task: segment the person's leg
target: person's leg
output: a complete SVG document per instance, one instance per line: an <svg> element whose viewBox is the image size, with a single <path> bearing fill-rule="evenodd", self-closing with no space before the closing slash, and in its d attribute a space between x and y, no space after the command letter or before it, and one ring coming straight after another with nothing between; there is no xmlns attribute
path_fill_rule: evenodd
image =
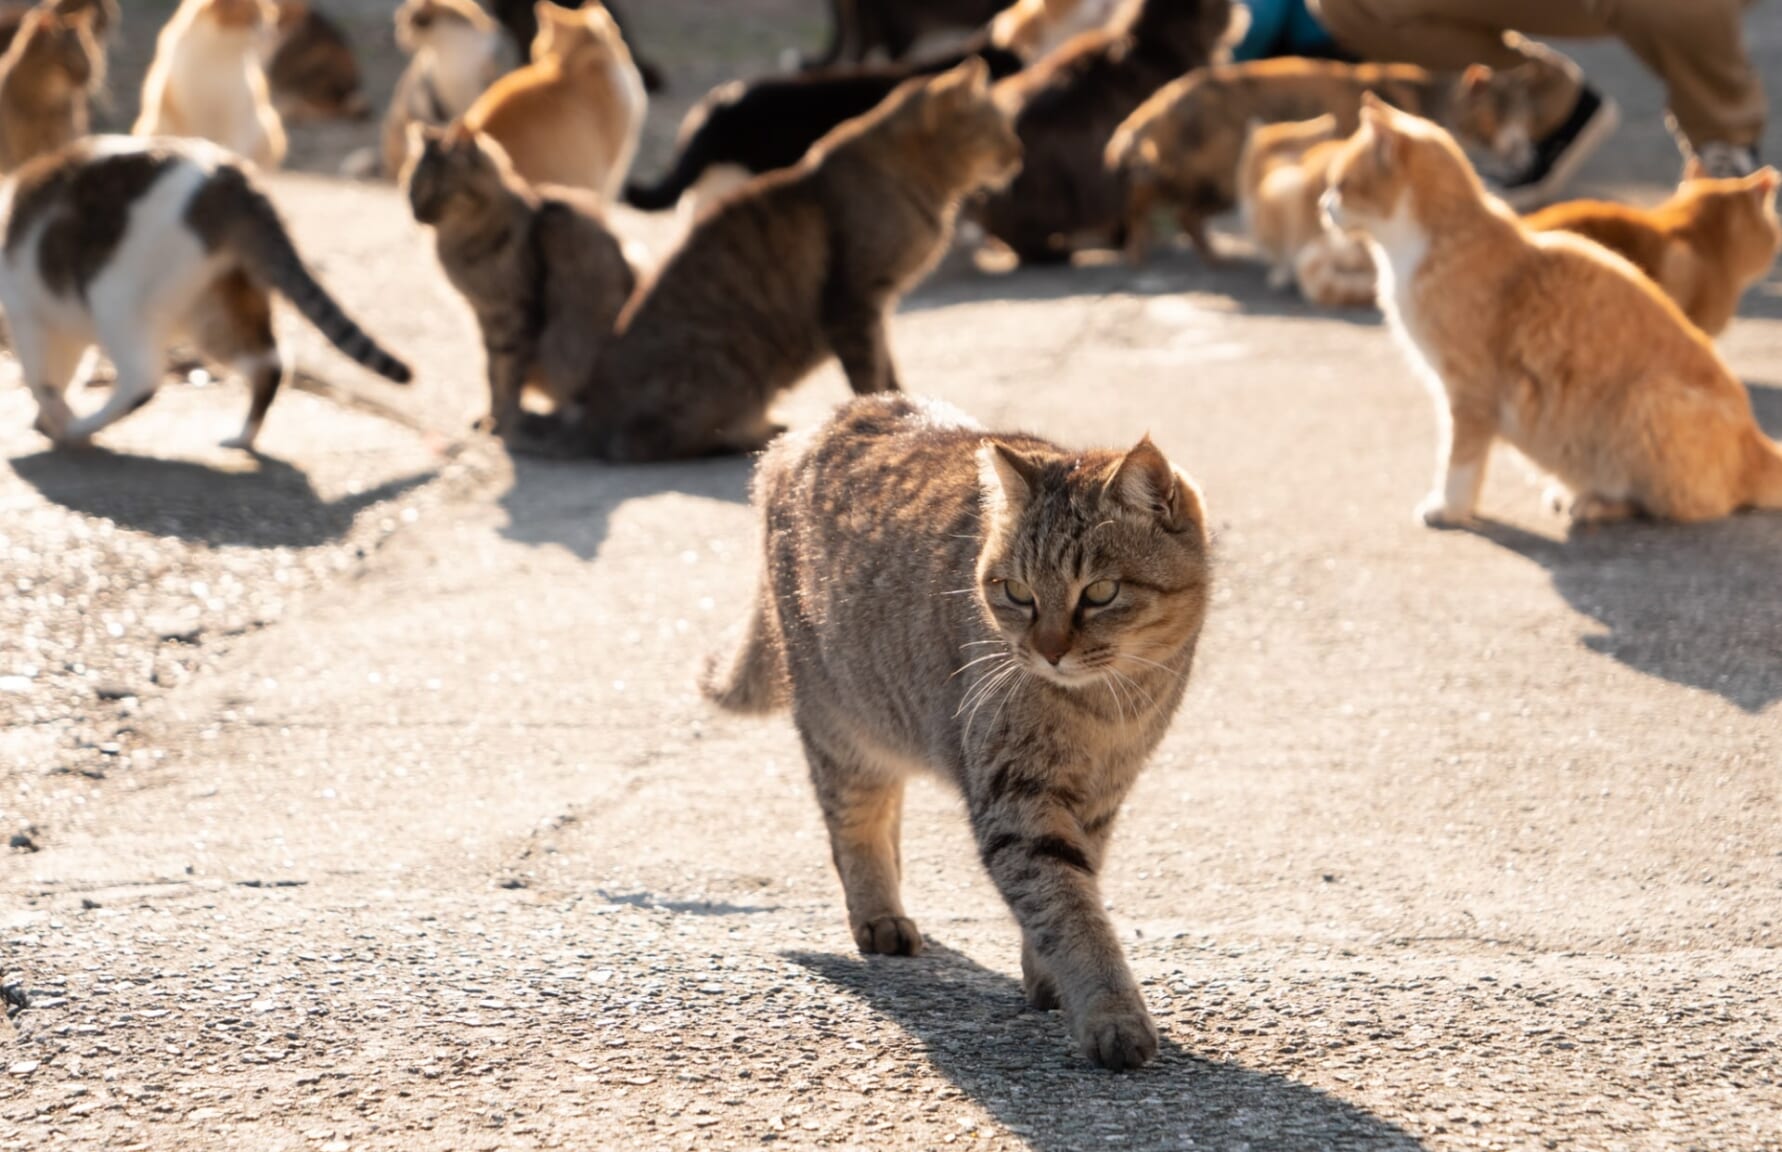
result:
<svg viewBox="0 0 1782 1152"><path fill-rule="evenodd" d="M1318 16L1339 43L1369 61L1412 63L1437 70L1461 70L1475 63L1503 69L1517 64L1522 57L1504 43L1503 32L1513 30L1534 37L1592 38L1607 35L1611 28L1593 12L1591 0L1312 0ZM1666 0L1649 0L1655 7Z"/></svg>
<svg viewBox="0 0 1782 1152"><path fill-rule="evenodd" d="M1760 77L1751 64L1744 42L1742 18L1748 0L1696 0L1684 5L1671 0L1598 0L1597 6L1611 31L1620 38L1666 83L1672 113L1688 142L1699 152L1711 145L1728 145L1748 152L1750 169L1755 167L1755 147L1764 131L1766 103Z"/></svg>

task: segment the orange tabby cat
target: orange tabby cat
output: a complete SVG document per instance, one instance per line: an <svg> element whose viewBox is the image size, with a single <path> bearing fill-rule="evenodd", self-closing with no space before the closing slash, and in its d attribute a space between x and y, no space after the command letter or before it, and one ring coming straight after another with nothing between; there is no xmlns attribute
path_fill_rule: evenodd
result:
<svg viewBox="0 0 1782 1152"><path fill-rule="evenodd" d="M1641 513L1681 521L1713 520L1745 507L1782 509L1782 448L1758 429L1747 392L1703 333L1625 259L1570 233L1535 233L1484 188L1451 136L1432 123L1395 111L1371 95L1365 100L1362 125L1334 161L1324 206L1335 224L1369 234L1380 274L1379 302L1406 353L1435 389L1443 442L1437 487L1418 509L1426 524L1463 525L1473 516L1492 443L1500 436L1570 489L1575 522L1604 521Z"/></svg>
<svg viewBox="0 0 1782 1152"><path fill-rule="evenodd" d="M1768 272L1782 246L1782 229L1774 202L1780 176L1773 166L1743 179L1706 180L1693 158L1677 193L1650 211L1602 201L1577 201L1553 206L1527 217L1528 226L1538 231L1561 229L1583 235L1626 257L1662 288L1703 332L1716 336L1730 324L1744 291Z"/></svg>
<svg viewBox="0 0 1782 1152"><path fill-rule="evenodd" d="M500 79L476 101L464 119L469 128L495 139L508 155L516 172L529 183L584 188L612 203L617 199L638 145L647 104L644 83L614 19L596 0L576 12L543 0L536 7L540 31L533 45L533 63Z"/></svg>
<svg viewBox="0 0 1782 1152"><path fill-rule="evenodd" d="M1337 118L1329 113L1313 120L1253 125L1238 162L1237 191L1240 208L1252 237L1270 264L1269 285L1280 289L1297 284L1306 301L1323 306L1357 306L1374 302L1376 276L1364 242L1324 225L1318 203L1327 186L1328 168L1342 145Z"/></svg>

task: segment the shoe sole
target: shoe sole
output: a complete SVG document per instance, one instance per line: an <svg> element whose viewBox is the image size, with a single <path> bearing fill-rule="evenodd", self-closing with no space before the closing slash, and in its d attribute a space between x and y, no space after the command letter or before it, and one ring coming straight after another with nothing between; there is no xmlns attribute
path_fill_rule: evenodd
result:
<svg viewBox="0 0 1782 1152"><path fill-rule="evenodd" d="M1618 104L1605 96L1599 108L1540 181L1500 192L1500 196L1517 212L1524 213L1543 206L1556 199L1588 160L1618 129L1621 119Z"/></svg>

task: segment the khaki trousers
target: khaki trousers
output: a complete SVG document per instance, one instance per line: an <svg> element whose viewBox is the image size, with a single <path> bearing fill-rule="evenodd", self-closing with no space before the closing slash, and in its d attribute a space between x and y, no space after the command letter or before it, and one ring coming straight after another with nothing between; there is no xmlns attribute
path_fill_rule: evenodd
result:
<svg viewBox="0 0 1782 1152"><path fill-rule="evenodd" d="M1762 86L1744 47L1741 13L1754 0L1311 0L1338 42L1369 60L1408 62L1439 70L1458 70L1474 63L1503 68L1516 62L1516 55L1502 44L1501 33L1510 29L1534 38L1573 38L1618 37L1666 83L1670 108L1685 136L1695 145L1716 141L1752 147L1763 134L1766 107Z"/></svg>

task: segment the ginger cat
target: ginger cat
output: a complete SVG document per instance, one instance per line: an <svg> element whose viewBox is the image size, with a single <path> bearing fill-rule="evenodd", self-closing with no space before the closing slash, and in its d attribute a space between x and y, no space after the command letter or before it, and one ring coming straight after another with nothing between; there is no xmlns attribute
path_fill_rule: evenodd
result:
<svg viewBox="0 0 1782 1152"><path fill-rule="evenodd" d="M1269 285L1281 289L1296 284L1306 301L1323 306L1357 306L1374 302L1375 278L1371 257L1362 241L1325 225L1318 202L1327 186L1330 163L1342 147L1337 118L1329 113L1311 121L1253 125L1239 160L1237 179L1239 204L1251 236L1270 263Z"/></svg>
<svg viewBox="0 0 1782 1152"><path fill-rule="evenodd" d="M96 9L83 9L64 16L48 5L31 10L25 17L13 41L0 58L0 172L11 172L37 156L53 152L88 132L90 94L103 74L103 52L94 35Z"/></svg>
<svg viewBox="0 0 1782 1152"><path fill-rule="evenodd" d="M404 170L411 123L442 127L465 114L490 85L517 63L510 43L502 28L473 0L405 0L393 16L397 42L411 57L398 82L381 129L381 155L384 173L393 178Z"/></svg>
<svg viewBox="0 0 1782 1152"><path fill-rule="evenodd" d="M277 11L271 0L184 0L159 35L155 56L144 83L141 114L133 129L135 135L189 137L211 140L264 168L278 167L288 146L282 121L270 98L263 61L276 33Z"/></svg>
<svg viewBox="0 0 1782 1152"><path fill-rule="evenodd" d="M1368 233L1380 273L1379 302L1397 339L1433 388L1442 434L1440 474L1418 513L1430 526L1463 526L1474 514L1492 443L1501 436L1570 490L1573 522L1606 521L1639 514L1680 521L1712 520L1746 507L1782 509L1782 448L1758 429L1748 394L1705 336L1645 276L1599 245L1567 233L1535 233L1485 189L1450 134L1429 122L1398 112L1370 94L1364 101L1361 127L1336 157L1324 206L1335 225Z"/></svg>
<svg viewBox="0 0 1782 1152"><path fill-rule="evenodd" d="M1537 231L1563 230L1583 235L1626 257L1661 287L1696 325L1709 335L1719 335L1731 322L1743 292L1768 272L1782 246L1782 225L1778 221L1774 197L1780 176L1773 166L1743 179L1706 180L1693 157L1683 183L1672 198L1650 211L1602 201L1578 201L1551 206L1526 218L1528 226Z"/></svg>
<svg viewBox="0 0 1782 1152"><path fill-rule="evenodd" d="M598 2L573 12L542 0L536 5L540 31L533 45L533 62L496 82L466 113L465 126L496 141L508 155L516 173L528 182L586 189L610 204L618 199L638 145L647 108L647 96L642 79L616 22Z"/></svg>

